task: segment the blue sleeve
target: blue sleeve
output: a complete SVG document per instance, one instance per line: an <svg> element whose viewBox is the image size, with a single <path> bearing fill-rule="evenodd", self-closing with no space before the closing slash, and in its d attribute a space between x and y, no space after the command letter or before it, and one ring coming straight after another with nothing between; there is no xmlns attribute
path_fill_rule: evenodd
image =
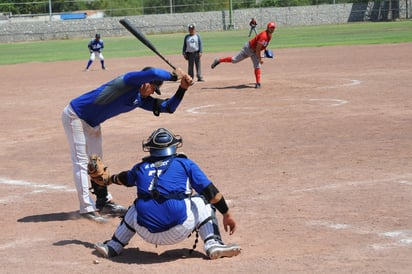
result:
<svg viewBox="0 0 412 274"><path fill-rule="evenodd" d="M175 95L170 98L163 101L162 102L160 106L160 112L174 113L180 104L183 98L184 94L186 90L183 89L179 87L179 88Z"/></svg>
<svg viewBox="0 0 412 274"><path fill-rule="evenodd" d="M149 83L156 80L165 81L172 81L172 74L169 72L165 70L158 68L153 68L148 70L142 71L130 72L125 74L123 79L125 83L129 85L136 85L136 84L140 85L144 83Z"/></svg>
<svg viewBox="0 0 412 274"><path fill-rule="evenodd" d="M188 170L188 174L191 186L195 189L197 193L203 193L201 192L213 182L207 177L207 176L195 162L189 159L184 160L184 164L186 167L187 172Z"/></svg>
<svg viewBox="0 0 412 274"><path fill-rule="evenodd" d="M159 113L174 113L180 104L183 98L184 94L186 90L179 87L179 88L175 94L170 98L164 99L154 98L150 96L146 97L147 98L142 99L141 104L138 106L141 108L150 111L154 111L152 110L157 109ZM156 107L157 104L161 104L157 106ZM158 116L157 114L154 115Z"/></svg>
<svg viewBox="0 0 412 274"><path fill-rule="evenodd" d="M171 73L165 70L158 68L153 68L148 70L142 71L132 72L126 73L123 77L124 82L128 85L134 85L139 86L144 83L148 83L155 80L168 81L175 81ZM139 107L146 110L151 111L157 108L159 112L166 113L172 113L176 110L183 98L184 94L186 90L179 87L176 93L170 98L165 100L156 98L156 99L150 96L141 100Z"/></svg>
<svg viewBox="0 0 412 274"><path fill-rule="evenodd" d="M93 40L89 41L88 46L89 50L92 50L92 41Z"/></svg>
<svg viewBox="0 0 412 274"><path fill-rule="evenodd" d="M139 163L134 166L128 171L127 172L127 181L126 185L127 187L138 186L136 185L137 183L138 177L135 171L136 170L140 167L139 166L140 163Z"/></svg>

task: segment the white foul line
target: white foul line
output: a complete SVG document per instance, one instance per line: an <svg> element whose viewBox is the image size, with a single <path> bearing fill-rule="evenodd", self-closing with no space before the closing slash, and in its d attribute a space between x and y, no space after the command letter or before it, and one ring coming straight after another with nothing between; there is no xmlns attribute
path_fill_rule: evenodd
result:
<svg viewBox="0 0 412 274"><path fill-rule="evenodd" d="M17 200L21 198L23 197L21 196L27 195L33 193L45 192L48 190L53 190L71 192L77 191L73 188L69 188L65 186L61 185L43 184L39 184L31 182L20 180L15 180L3 178L0 177L0 185L10 185L17 186L30 187L34 189L30 192L19 193L19 195L9 195L8 197L4 197L0 198L0 203Z"/></svg>
<svg viewBox="0 0 412 274"><path fill-rule="evenodd" d="M305 224L312 226L320 226L332 229L339 230L347 230L360 235L373 234L382 237L393 239L393 242L381 244L382 243L375 243L370 245L371 249L377 250L384 249L396 246L408 246L412 244L412 230L408 229L403 230L389 231L385 232L377 231L374 229L368 229L359 227L355 227L354 225L334 223L328 221L322 220L313 220L308 222Z"/></svg>
<svg viewBox="0 0 412 274"><path fill-rule="evenodd" d="M362 185L373 184L389 182L398 181L399 184L410 185L412 185L412 181L405 180L406 177L411 177L412 175L412 174L405 174L393 178L389 178L377 180L357 181L351 181L338 183L328 184L320 186L307 188L293 190L292 193L305 192L312 192L326 190L331 189L335 189L339 188L357 186Z"/></svg>

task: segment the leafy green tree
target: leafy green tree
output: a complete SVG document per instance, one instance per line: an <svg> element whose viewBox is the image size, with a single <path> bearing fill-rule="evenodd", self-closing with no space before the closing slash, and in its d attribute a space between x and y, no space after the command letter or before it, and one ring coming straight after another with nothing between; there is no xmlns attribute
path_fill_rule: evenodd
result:
<svg viewBox="0 0 412 274"><path fill-rule="evenodd" d="M230 1L232 1L232 9L240 9L260 7L277 7L300 6L325 4L331 4L333 0L263 0L259 1L253 0L52 0L52 13L73 12L80 10L100 10L104 12L106 16L124 16L131 15L154 14L196 12L213 11L228 10ZM0 12L8 14L43 14L49 12L49 0L38 0L34 1L24 0L0 0ZM368 2L368 0L335 0L335 3L353 3Z"/></svg>
<svg viewBox="0 0 412 274"><path fill-rule="evenodd" d="M134 15L138 15L142 14L142 5L144 1L142 0L101 0L101 8L99 9L105 10L106 15L111 16L121 16Z"/></svg>

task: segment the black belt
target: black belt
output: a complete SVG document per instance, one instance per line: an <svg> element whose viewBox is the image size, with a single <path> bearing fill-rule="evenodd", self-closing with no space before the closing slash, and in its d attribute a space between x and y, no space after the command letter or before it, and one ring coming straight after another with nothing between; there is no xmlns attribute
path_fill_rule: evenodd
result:
<svg viewBox="0 0 412 274"><path fill-rule="evenodd" d="M150 199L161 200L170 200L168 199L182 200L190 197L190 195L182 193L170 194L152 193L153 194L143 193L139 193L138 195L138 199L142 199L146 200Z"/></svg>

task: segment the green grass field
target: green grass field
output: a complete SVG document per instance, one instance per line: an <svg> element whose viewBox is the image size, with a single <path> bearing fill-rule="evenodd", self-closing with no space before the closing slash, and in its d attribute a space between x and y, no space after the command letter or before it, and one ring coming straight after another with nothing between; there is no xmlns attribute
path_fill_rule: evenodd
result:
<svg viewBox="0 0 412 274"><path fill-rule="evenodd" d="M353 23L333 25L290 27L278 27L273 38L269 48L274 50L281 48L314 47L341 45L375 44L412 42L412 20L396 22L381 22ZM91 39L56 40L33 42L25 42L9 44L0 44L0 51L2 55L0 65L34 62L46 62L70 60L82 60L88 58L87 42ZM248 29L236 30L214 32L199 32L203 40L205 52L219 52L238 51L248 39ZM154 54L131 35L124 37L102 37L106 47L104 54L106 58L152 55ZM185 33L175 33L171 34L146 35L159 51L166 55L180 54Z"/></svg>

